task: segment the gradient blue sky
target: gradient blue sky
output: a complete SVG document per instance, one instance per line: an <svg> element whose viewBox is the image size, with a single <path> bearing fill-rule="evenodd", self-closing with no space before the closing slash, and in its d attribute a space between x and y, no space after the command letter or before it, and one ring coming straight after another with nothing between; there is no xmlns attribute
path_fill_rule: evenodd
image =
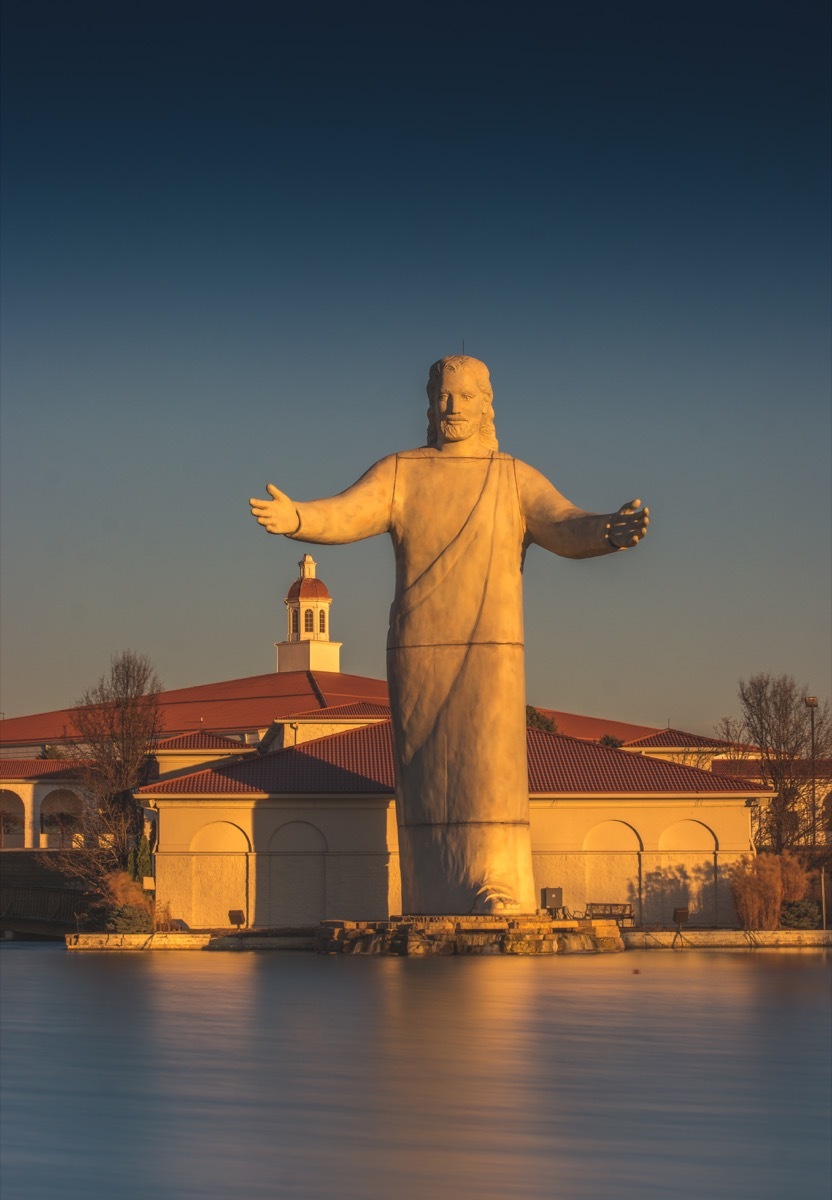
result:
<svg viewBox="0 0 832 1200"><path fill-rule="evenodd" d="M342 490L383 454L423 443L426 369L434 359L464 347L491 367L501 448L541 468L574 503L603 512L639 495L655 514L648 539L636 552L577 564L534 550L525 569L528 699L571 711L705 732L734 707L737 678L762 670L791 673L823 697L830 684L830 415L829 18L826 0L666 3L308 3L3 0L5 54L3 248L3 709L8 716L66 706L127 646L150 654L168 688L268 672L286 625L282 600L304 546L266 535L249 517L246 499L273 480L299 500ZM344 670L381 677L393 563L388 541L313 550L334 597L333 622Z"/></svg>

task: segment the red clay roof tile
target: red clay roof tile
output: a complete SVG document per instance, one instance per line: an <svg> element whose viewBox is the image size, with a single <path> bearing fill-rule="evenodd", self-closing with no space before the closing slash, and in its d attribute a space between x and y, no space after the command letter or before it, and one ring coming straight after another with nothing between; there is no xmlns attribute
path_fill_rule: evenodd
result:
<svg viewBox="0 0 832 1200"><path fill-rule="evenodd" d="M737 777L743 775L747 778L758 780L765 777L767 769L759 759L714 759L711 766L711 773L725 777ZM814 775L819 784L826 786L826 781L832 779L832 759L816 759L814 765ZM793 779L812 779L812 764L810 760L799 760L791 764L789 770Z"/></svg>
<svg viewBox="0 0 832 1200"><path fill-rule="evenodd" d="M239 752L252 751L256 748L238 740L204 730L198 730L193 732L166 738L157 743L156 750L203 750L227 750Z"/></svg>
<svg viewBox="0 0 832 1200"><path fill-rule="evenodd" d="M589 741L597 741L606 734L611 734L625 742L656 733L656 727L640 725L549 709L536 706L540 712L554 720L557 732Z"/></svg>
<svg viewBox="0 0 832 1200"><path fill-rule="evenodd" d="M660 793L685 794L724 791L756 790L748 779L731 780L728 788L724 779L717 780L710 772L584 741L559 734L552 734L537 730L527 730L527 741L529 758L530 794L567 793L593 794L624 793L647 794Z"/></svg>
<svg viewBox="0 0 832 1200"><path fill-rule="evenodd" d="M263 675L161 692L159 698L164 731L168 736L191 732L201 726L215 732L253 730L270 726L275 719L285 719L293 714L318 708L335 707L363 701L387 704L387 685L382 681L337 672L299 671ZM0 743L8 746L45 744L79 737L73 722L73 709L5 719L0 724Z"/></svg>
<svg viewBox="0 0 832 1200"><path fill-rule="evenodd" d="M359 702L324 709L318 708L292 714L292 720L303 721L308 720L323 721L343 719L353 719L373 718L382 720L390 718L389 704Z"/></svg>
<svg viewBox="0 0 832 1200"><path fill-rule="evenodd" d="M706 748L723 749L731 747L733 743L707 736L688 733L674 729L666 728L644 737L626 742L627 747L640 748Z"/></svg>
<svg viewBox="0 0 832 1200"><path fill-rule="evenodd" d="M42 759L26 758L24 759L0 759L0 780L7 781L30 779L77 779L83 764L76 760Z"/></svg>
<svg viewBox="0 0 832 1200"><path fill-rule="evenodd" d="M327 736L241 763L212 769L144 787L139 794L167 795L304 794L394 794L393 760L389 721ZM529 785L531 795L570 794L640 794L759 793L760 787L745 779L717 778L709 772L537 730L527 730Z"/></svg>

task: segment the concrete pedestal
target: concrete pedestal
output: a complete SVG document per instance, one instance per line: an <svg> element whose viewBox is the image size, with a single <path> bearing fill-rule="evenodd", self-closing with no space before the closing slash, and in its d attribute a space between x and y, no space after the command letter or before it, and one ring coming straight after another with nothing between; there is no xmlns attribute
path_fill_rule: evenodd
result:
<svg viewBox="0 0 832 1200"><path fill-rule="evenodd" d="M549 914L536 913L508 917L486 916L404 916L376 922L325 921L321 925L317 948L320 953L381 954L408 956L471 954L507 954L535 956L569 953L592 953L622 951L625 946L615 920L578 920L554 921Z"/></svg>

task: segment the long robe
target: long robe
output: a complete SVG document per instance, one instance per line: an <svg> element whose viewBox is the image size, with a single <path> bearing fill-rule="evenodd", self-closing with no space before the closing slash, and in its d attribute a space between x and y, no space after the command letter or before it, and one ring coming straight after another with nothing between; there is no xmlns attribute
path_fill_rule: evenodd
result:
<svg viewBox="0 0 832 1200"><path fill-rule="evenodd" d="M533 912L537 905L532 872L525 731L525 693L521 571L525 549L531 540L572 558L604 553L603 518L576 510L537 472L507 455L485 451L478 457L448 455L430 447L384 458L340 496L296 505L300 523L292 538L315 543L342 543L389 531L396 559L396 590L390 616L387 662L396 772L396 796L404 911L415 915L503 911Z"/></svg>

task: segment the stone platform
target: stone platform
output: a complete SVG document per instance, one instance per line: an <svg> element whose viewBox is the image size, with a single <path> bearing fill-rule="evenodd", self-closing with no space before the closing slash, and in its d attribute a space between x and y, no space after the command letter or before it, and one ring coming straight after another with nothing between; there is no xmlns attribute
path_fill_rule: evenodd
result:
<svg viewBox="0 0 832 1200"><path fill-rule="evenodd" d="M548 956L557 954L614 952L625 950L618 924L611 920L553 920L549 914L536 913L509 917L487 916L403 916L375 922L322 921L316 949L321 953L368 954L416 956L470 954L476 955L505 954L528 956Z"/></svg>

